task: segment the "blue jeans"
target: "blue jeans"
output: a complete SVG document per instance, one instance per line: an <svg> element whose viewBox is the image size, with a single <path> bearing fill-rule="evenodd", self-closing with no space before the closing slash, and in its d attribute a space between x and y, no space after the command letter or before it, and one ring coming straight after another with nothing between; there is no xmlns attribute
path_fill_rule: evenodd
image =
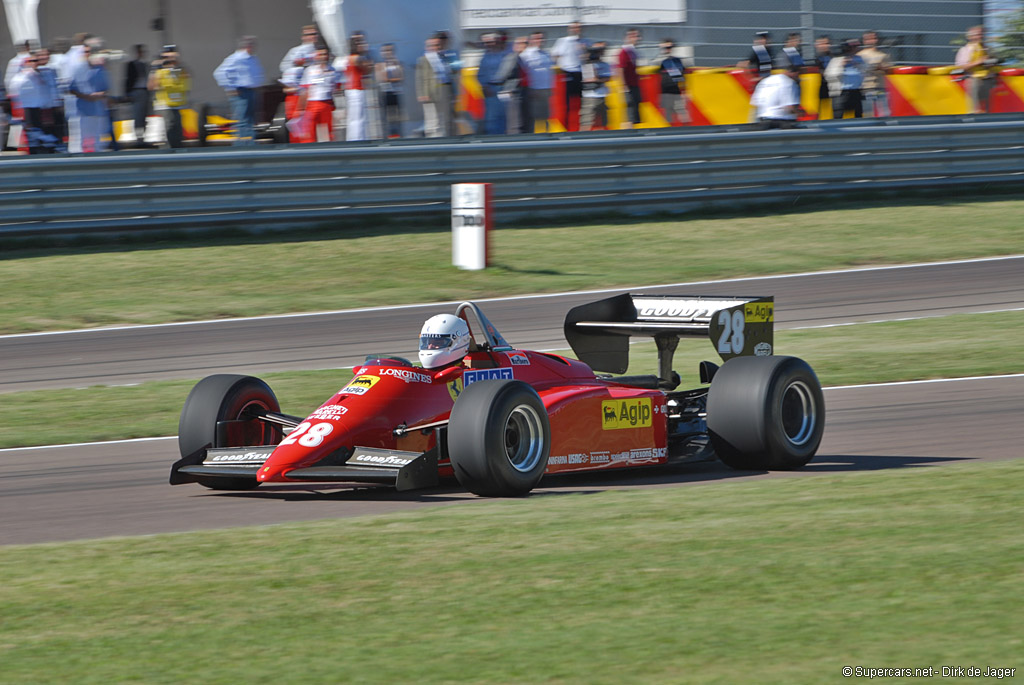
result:
<svg viewBox="0 0 1024 685"><path fill-rule="evenodd" d="M236 128L236 138L235 145L249 145L254 143L253 132L256 113L256 90L251 88L238 88L235 95L230 96L230 101L233 118L237 121Z"/></svg>
<svg viewBox="0 0 1024 685"><path fill-rule="evenodd" d="M500 100L496 95L485 97L485 119L484 134L503 134L507 133L507 124L505 103Z"/></svg>

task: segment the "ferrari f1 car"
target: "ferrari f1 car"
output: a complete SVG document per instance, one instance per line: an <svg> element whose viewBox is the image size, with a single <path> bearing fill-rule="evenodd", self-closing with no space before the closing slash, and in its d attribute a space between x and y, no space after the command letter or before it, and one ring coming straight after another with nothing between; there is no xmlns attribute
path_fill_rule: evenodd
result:
<svg viewBox="0 0 1024 685"><path fill-rule="evenodd" d="M390 485L400 490L429 487L452 475L465 489L482 496L519 496L530 492L546 474L601 471L717 458L736 469L787 470L802 467L814 457L824 430L825 408L820 384L812 368L799 358L773 355L774 302L772 297L720 297L623 294L573 308L565 318L564 333L578 359L512 348L474 302L461 303L454 314L469 324L468 350L460 360L436 369L418 367L401 358L371 356L354 370L354 378L307 417L283 414L269 385L249 375L213 375L198 382L185 401L179 424L180 459L172 466L170 484L196 482L212 489L249 489L264 483L346 482ZM700 362L700 388L683 390L672 364L678 341L685 337L708 338L724 363ZM629 341L634 335L654 338L658 352L658 374L622 376L628 369Z"/></svg>

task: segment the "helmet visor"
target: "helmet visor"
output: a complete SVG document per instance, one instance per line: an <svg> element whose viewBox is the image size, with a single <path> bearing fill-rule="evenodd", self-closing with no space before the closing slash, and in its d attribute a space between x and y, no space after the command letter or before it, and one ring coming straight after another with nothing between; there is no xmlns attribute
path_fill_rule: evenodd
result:
<svg viewBox="0 0 1024 685"><path fill-rule="evenodd" d="M420 344L419 348L421 351L434 350L441 350L450 348L454 344L455 336L451 334L426 334L420 336Z"/></svg>

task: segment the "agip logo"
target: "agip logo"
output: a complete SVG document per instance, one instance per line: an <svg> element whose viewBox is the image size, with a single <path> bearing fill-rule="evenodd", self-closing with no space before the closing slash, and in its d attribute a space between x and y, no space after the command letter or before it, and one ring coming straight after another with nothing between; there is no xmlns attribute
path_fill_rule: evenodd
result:
<svg viewBox="0 0 1024 685"><path fill-rule="evenodd" d="M344 388L339 393L346 394L361 395L366 393L369 390L380 380L380 376L368 375L360 375L355 378Z"/></svg>
<svg viewBox="0 0 1024 685"><path fill-rule="evenodd" d="M639 398L602 401L601 411L602 429L609 430L650 427L652 423L652 405L651 398Z"/></svg>

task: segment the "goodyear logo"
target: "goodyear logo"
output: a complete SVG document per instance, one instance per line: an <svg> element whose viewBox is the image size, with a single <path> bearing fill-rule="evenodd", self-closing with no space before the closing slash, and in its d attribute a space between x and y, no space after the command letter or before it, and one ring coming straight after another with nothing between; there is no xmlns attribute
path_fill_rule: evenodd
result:
<svg viewBox="0 0 1024 685"><path fill-rule="evenodd" d="M376 384L380 380L380 376L368 375L360 375L355 378L344 388L340 392L343 394L349 394L360 395L364 394Z"/></svg>
<svg viewBox="0 0 1024 685"><path fill-rule="evenodd" d="M652 423L652 406L651 397L616 400L608 400L602 401L601 409L602 417L602 429L607 430L650 427Z"/></svg>
<svg viewBox="0 0 1024 685"><path fill-rule="evenodd" d="M448 384L448 391L454 402L466 386L478 381L485 380L514 379L514 373L512 368L497 368L491 369L468 370L464 372L463 376Z"/></svg>
<svg viewBox="0 0 1024 685"><path fill-rule="evenodd" d="M774 318L774 302L754 302L744 304L744 315L746 323L762 323L773 322Z"/></svg>

